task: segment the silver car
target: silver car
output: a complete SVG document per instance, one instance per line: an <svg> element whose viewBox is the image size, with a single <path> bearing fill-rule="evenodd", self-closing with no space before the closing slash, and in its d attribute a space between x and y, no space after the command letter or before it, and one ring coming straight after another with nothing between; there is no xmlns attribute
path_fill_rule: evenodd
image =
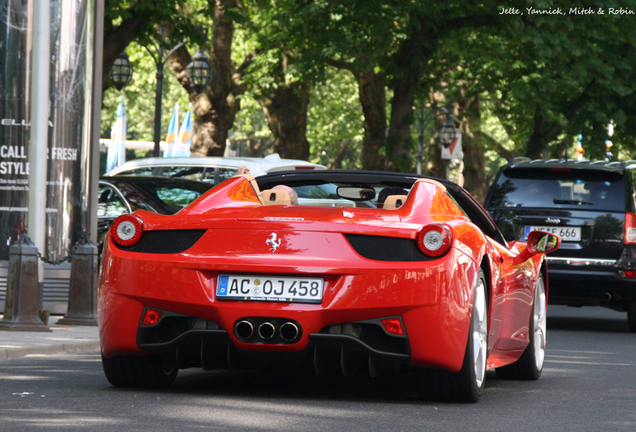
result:
<svg viewBox="0 0 636 432"><path fill-rule="evenodd" d="M275 172L301 170L325 170L325 166L300 160L288 159L281 159L277 153L262 158L242 157L180 157L172 158L156 157L132 160L106 173L105 176L124 175L147 176L155 176L192 179L202 181L216 185L227 179L236 175L239 167L244 166L248 168L251 174L255 177Z"/></svg>

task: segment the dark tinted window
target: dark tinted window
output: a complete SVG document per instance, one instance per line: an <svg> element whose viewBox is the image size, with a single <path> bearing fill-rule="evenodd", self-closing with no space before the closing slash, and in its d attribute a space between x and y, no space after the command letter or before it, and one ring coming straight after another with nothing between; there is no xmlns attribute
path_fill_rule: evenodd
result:
<svg viewBox="0 0 636 432"><path fill-rule="evenodd" d="M168 177L180 178L184 178L192 180L202 180L208 178L208 173L205 172L210 169L203 167L177 166L172 166L170 167L163 167L163 171L161 175ZM212 167L212 174L214 170Z"/></svg>
<svg viewBox="0 0 636 432"><path fill-rule="evenodd" d="M98 208L97 213L98 217L113 218L129 213L129 211L123 199L112 186L104 184L99 184Z"/></svg>
<svg viewBox="0 0 636 432"><path fill-rule="evenodd" d="M177 178L181 178L190 180L203 181L212 185L218 184L236 175L239 168L228 168L209 166L178 166L173 166L148 167L138 168L121 173L122 175L148 176L157 176Z"/></svg>
<svg viewBox="0 0 636 432"><path fill-rule="evenodd" d="M152 167L145 167L143 168L139 168L127 171L121 174L129 175L142 176L146 176L159 175L161 174L155 174Z"/></svg>
<svg viewBox="0 0 636 432"><path fill-rule="evenodd" d="M189 182L185 183L179 182L135 182L135 186L142 190L146 194L162 204L162 205L175 212L186 206L211 188L212 184L201 182Z"/></svg>
<svg viewBox="0 0 636 432"><path fill-rule="evenodd" d="M169 213L168 209L163 206L159 205L159 203L149 197L148 194L141 192L139 188L132 184L115 180L117 188L119 189L124 196L132 211L141 210L145 210L157 213L165 214Z"/></svg>
<svg viewBox="0 0 636 432"><path fill-rule="evenodd" d="M218 172L218 179L215 179L216 183L220 183L236 175L237 175L238 169L239 168L219 168L216 171L215 176Z"/></svg>
<svg viewBox="0 0 636 432"><path fill-rule="evenodd" d="M621 173L596 170L557 169L512 169L503 171L498 178L497 183L492 186L487 203L488 208L503 207L537 207L560 208L582 208L598 210L619 211L625 211L624 177Z"/></svg>

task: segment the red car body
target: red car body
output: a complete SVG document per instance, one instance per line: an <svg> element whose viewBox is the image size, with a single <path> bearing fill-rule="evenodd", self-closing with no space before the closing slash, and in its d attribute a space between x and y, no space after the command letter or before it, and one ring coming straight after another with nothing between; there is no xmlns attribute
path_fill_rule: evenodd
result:
<svg viewBox="0 0 636 432"><path fill-rule="evenodd" d="M332 370L347 374L439 370L454 376L461 372L467 355L476 285L483 274L487 307L487 370L517 363L533 339L532 319L535 289L540 278L547 282L544 254L522 242L506 243L483 209L459 186L433 179L385 174L411 187L407 197L399 208L263 205L259 190L276 182L308 184L313 175L336 184L366 184L364 179L383 179L383 173L322 172L259 177L260 188L250 176L238 176L225 181L171 217L138 210L129 218L137 218L141 238L135 246L122 246L114 241L117 220L105 245L99 288L99 327L105 372L114 385L154 385L156 380L123 379L125 366L116 362L151 356L161 360L161 378L173 369L200 367L207 369L292 365L309 356L318 374ZM308 298L267 298L253 285L268 280L294 285L281 277L296 278L301 289ZM438 256L425 256L418 247L424 227L442 227L448 234L449 249ZM234 282L232 298L220 298L219 283ZM250 276L254 291L241 293L240 284ZM318 298L318 288L310 283L322 279L322 298Z"/></svg>

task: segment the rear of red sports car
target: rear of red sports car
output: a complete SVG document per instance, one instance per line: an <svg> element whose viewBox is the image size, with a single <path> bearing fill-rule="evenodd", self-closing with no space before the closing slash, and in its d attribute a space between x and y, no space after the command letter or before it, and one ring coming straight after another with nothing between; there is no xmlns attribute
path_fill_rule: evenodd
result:
<svg viewBox="0 0 636 432"><path fill-rule="evenodd" d="M170 384L179 369L198 367L208 370L220 368L265 368L312 364L317 374L339 372L346 375L396 373L415 367L439 368L457 373L465 360L474 290L487 247L487 239L435 182L416 182L403 206L395 210L368 208L263 205L244 177L230 179L173 217L140 212L115 220L104 252L99 290L99 324L105 372L111 384L125 386Z"/></svg>

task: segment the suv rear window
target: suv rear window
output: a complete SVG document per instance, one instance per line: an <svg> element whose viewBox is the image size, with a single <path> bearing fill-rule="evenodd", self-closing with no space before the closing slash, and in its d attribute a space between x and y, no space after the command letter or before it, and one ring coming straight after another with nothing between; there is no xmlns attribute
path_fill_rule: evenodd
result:
<svg viewBox="0 0 636 432"><path fill-rule="evenodd" d="M625 199L624 178L621 173L596 170L586 170L561 168L539 169L526 169L521 168L504 170L499 177L497 183L492 186L488 199L487 207L527 207L570 208L615 211L625 211Z"/></svg>

